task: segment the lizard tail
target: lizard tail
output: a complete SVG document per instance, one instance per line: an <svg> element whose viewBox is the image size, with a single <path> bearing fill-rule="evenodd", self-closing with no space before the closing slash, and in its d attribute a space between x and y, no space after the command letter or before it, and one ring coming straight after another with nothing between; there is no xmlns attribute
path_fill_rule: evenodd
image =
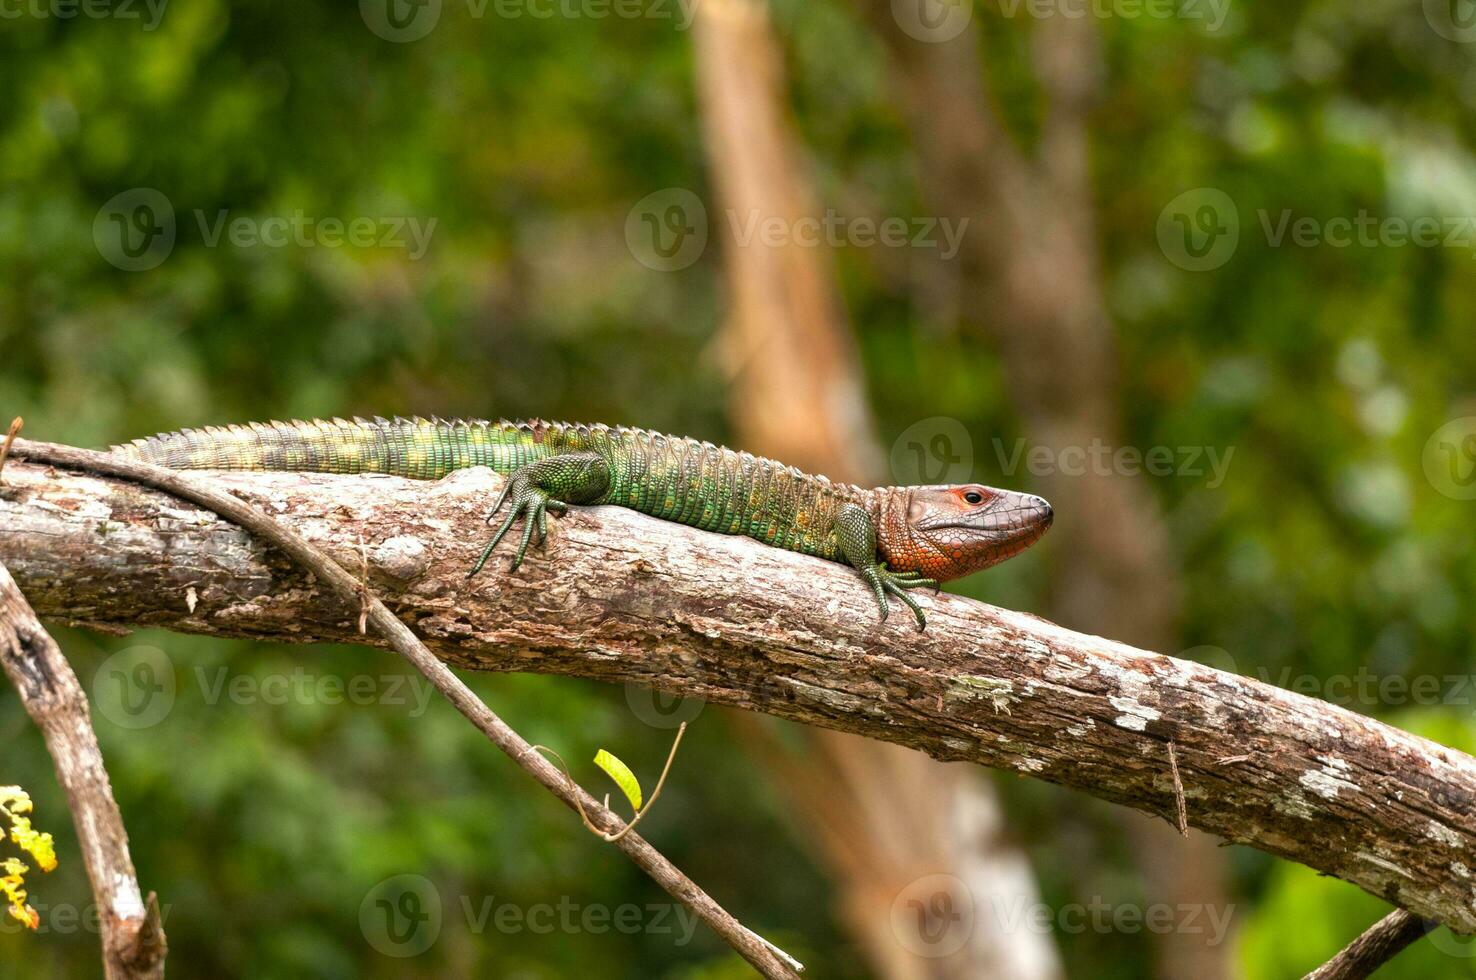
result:
<svg viewBox="0 0 1476 980"><path fill-rule="evenodd" d="M338 473L382 473L418 479L438 479L455 469L486 464L498 469L518 428L505 423L432 419L355 419L351 421L342 419L259 423L179 430L111 447L113 453L174 469L274 470Z"/></svg>

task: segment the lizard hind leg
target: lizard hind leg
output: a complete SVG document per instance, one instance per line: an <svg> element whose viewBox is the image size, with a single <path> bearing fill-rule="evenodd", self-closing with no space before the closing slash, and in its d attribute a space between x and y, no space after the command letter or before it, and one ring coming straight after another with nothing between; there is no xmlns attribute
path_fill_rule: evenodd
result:
<svg viewBox="0 0 1476 980"><path fill-rule="evenodd" d="M509 476L486 521L491 524L506 503L511 503L507 515L468 574L469 579L481 570L502 538L508 534L520 516L524 518L524 528L518 549L508 569L514 572L520 565L535 534L541 546L547 537L547 513L563 514L570 504L596 503L608 491L611 471L604 457L595 452L574 452L550 456L521 467Z"/></svg>

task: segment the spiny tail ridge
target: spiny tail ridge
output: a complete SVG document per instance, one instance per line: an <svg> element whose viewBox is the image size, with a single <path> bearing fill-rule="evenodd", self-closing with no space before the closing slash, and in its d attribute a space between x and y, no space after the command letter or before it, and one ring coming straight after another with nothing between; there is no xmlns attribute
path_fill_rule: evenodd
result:
<svg viewBox="0 0 1476 980"><path fill-rule="evenodd" d="M541 439L540 425L476 420L377 417L369 421L363 418L259 423L182 430L140 439L110 450L135 459L175 469L276 470L339 473L383 473L419 479L438 479L455 469L483 465L498 468L510 451Z"/></svg>

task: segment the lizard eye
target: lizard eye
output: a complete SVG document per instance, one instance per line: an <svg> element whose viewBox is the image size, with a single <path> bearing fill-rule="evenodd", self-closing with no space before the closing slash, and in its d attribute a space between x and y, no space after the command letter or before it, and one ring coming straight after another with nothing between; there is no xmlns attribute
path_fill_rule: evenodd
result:
<svg viewBox="0 0 1476 980"><path fill-rule="evenodd" d="M978 491L970 490L965 493L964 496L965 501L971 504L978 504L983 502L983 496Z"/></svg>

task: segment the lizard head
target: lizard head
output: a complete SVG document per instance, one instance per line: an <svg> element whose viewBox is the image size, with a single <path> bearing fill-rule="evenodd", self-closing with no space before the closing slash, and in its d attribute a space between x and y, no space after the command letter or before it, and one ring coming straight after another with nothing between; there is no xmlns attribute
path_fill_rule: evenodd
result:
<svg viewBox="0 0 1476 980"><path fill-rule="evenodd" d="M878 531L878 546L889 567L898 571L912 571L941 580L960 578L1003 561L1023 551L1040 538L1053 522L1053 512L1049 502L1038 496L972 484L901 487L890 490L882 505Z"/></svg>

